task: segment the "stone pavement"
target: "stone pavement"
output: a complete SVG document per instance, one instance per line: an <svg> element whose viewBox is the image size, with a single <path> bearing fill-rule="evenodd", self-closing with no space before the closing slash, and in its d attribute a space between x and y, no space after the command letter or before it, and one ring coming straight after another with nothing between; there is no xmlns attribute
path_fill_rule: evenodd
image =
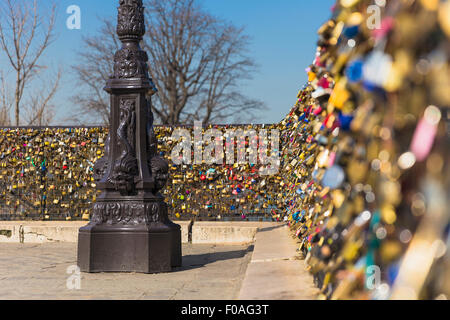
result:
<svg viewBox="0 0 450 320"><path fill-rule="evenodd" d="M81 290L68 290L66 283L71 274L67 274L67 268L76 264L77 247L75 243L60 243L28 244L0 243L0 300L21 299L93 299L97 300L110 299L143 299L147 300L158 299L166 300L171 299L181 300L194 299L228 300L237 299L240 287L254 246L245 245L231 246L192 244L183 244L183 267L175 269L172 273L158 274L131 274L121 273L81 274Z"/></svg>
<svg viewBox="0 0 450 320"><path fill-rule="evenodd" d="M304 269L304 261L298 259L297 246L296 241L292 239L288 227L282 223L199 223L197 227L200 235L198 241L209 241L213 243L183 243L183 266L170 273L152 275L115 273L91 274L81 273L81 290L68 290L66 282L71 275L67 273L67 268L76 265L77 244L73 242L47 242L48 236L43 243L0 243L0 299L126 299L229 300L292 300L315 299L318 290L314 287L312 276ZM58 225L56 229L52 227L45 232L62 237L64 228ZM230 242L254 240L253 244L234 244ZM215 242L220 240L225 242L221 244Z"/></svg>
<svg viewBox="0 0 450 320"><path fill-rule="evenodd" d="M314 300L318 293L318 289L314 286L312 276L305 270L304 261L299 259L299 255L296 251L297 245L295 240L292 239L287 225L277 225L260 229L256 235L255 246L251 261L247 269L246 273L238 299L245 300Z"/></svg>

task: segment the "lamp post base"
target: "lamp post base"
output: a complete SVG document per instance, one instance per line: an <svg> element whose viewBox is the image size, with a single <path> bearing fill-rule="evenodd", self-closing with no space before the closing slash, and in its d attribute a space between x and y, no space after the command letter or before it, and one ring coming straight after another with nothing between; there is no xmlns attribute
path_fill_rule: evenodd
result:
<svg viewBox="0 0 450 320"><path fill-rule="evenodd" d="M148 225L128 227L119 226L91 225L80 228L78 242L78 265L81 271L90 273L103 272L122 272L155 273L170 272L173 267L180 267L182 264L181 235L181 229L179 225L171 222L167 224L156 222Z"/></svg>
<svg viewBox="0 0 450 320"><path fill-rule="evenodd" d="M93 207L91 223L79 229L78 246L78 265L83 272L129 272L154 273L169 272L174 267L181 267L182 263L181 232L181 227L168 219L167 206L162 196L139 195L134 197L125 197L119 198L113 193L103 193L97 200Z"/></svg>

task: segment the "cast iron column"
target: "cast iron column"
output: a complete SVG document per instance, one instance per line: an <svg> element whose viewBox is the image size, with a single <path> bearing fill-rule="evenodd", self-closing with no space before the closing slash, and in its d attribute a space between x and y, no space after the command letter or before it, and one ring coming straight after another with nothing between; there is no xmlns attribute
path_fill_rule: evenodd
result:
<svg viewBox="0 0 450 320"><path fill-rule="evenodd" d="M110 130L105 147L105 156L97 161L94 168L97 187L102 192L94 205L90 223L79 230L78 254L78 264L83 272L134 272L153 273L170 271L172 267L181 266L181 227L169 221L166 203L160 191L166 184L168 177L168 164L164 159L157 156L157 143L153 130L153 115L151 109L151 97L157 91L148 73L148 56L139 46L145 31L143 0L119 0L117 33L122 43L122 47L114 56L114 73L107 82L105 89L111 96Z"/></svg>

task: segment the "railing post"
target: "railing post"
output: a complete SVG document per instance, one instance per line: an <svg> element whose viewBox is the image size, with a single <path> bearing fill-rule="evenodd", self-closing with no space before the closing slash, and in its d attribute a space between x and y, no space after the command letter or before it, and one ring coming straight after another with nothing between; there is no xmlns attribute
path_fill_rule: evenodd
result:
<svg viewBox="0 0 450 320"><path fill-rule="evenodd" d="M169 220L167 206L160 192L167 182L168 176L168 163L157 155L157 143L153 130L153 115L151 109L151 96L157 91L148 73L148 57L139 44L145 32L144 11L142 0L119 0L117 33L122 43L114 58L114 73L107 82L105 89L111 96L111 113L109 134L105 147L105 156L96 163L94 169L98 189L102 191L93 207L90 224L79 229L78 256L78 265L83 272L134 272L153 273L170 271L172 267L181 266L181 228Z"/></svg>

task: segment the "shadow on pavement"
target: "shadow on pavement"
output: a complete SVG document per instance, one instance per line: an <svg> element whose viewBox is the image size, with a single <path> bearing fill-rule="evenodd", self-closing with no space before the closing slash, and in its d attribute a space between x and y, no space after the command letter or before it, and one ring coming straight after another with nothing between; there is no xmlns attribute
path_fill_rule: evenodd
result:
<svg viewBox="0 0 450 320"><path fill-rule="evenodd" d="M263 228L258 229L258 232L263 232L272 231L272 230L284 227L288 224L284 223L279 225Z"/></svg>
<svg viewBox="0 0 450 320"><path fill-rule="evenodd" d="M182 267L172 269L172 272L177 272L189 270L204 267L205 265L219 261L243 258L245 255L254 250L254 245L250 245L249 247L243 250L228 251L220 252L215 252L203 254L191 255L186 255L182 257Z"/></svg>

